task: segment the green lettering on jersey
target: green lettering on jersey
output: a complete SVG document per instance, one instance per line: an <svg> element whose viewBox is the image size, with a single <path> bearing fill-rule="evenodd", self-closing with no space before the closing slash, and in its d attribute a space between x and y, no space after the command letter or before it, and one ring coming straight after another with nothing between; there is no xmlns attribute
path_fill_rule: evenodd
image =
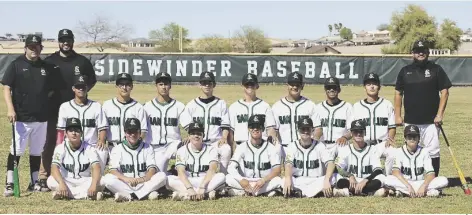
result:
<svg viewBox="0 0 472 215"><path fill-rule="evenodd" d="M346 120L344 119L334 119L333 121L332 119L332 124L330 124L334 127L344 128L346 125ZM329 125L329 120L328 118L325 118L321 119L321 126L324 127L328 127Z"/></svg>
<svg viewBox="0 0 472 215"><path fill-rule="evenodd" d="M164 125L167 126L171 126L175 127L178 126L178 122L177 118L164 118ZM150 124L153 126L161 126L162 122L161 123L161 118L157 117L149 117Z"/></svg>
<svg viewBox="0 0 472 215"><path fill-rule="evenodd" d="M63 168L67 170L67 172L74 173L75 166L72 164L64 164L63 162L62 166L65 167Z"/></svg>
<svg viewBox="0 0 472 215"><path fill-rule="evenodd" d="M204 118L202 117L193 117L193 122L198 122L196 123L204 124Z"/></svg>
<svg viewBox="0 0 472 215"><path fill-rule="evenodd" d="M107 119L109 126L116 126L120 125L120 117L107 117Z"/></svg>
<svg viewBox="0 0 472 215"><path fill-rule="evenodd" d="M290 124L291 122L291 117L290 115L286 115L284 116L279 116L279 120L281 125L284 124Z"/></svg>
<svg viewBox="0 0 472 215"><path fill-rule="evenodd" d="M248 122L248 114L240 114L242 115L238 115L236 116L238 123L244 123Z"/></svg>
<svg viewBox="0 0 472 215"><path fill-rule="evenodd" d="M134 173L134 165L128 164L121 164L120 167L122 173Z"/></svg>
<svg viewBox="0 0 472 215"><path fill-rule="evenodd" d="M94 119L83 119L82 121L82 125L85 127L92 128L96 127L96 120Z"/></svg>
<svg viewBox="0 0 472 215"><path fill-rule="evenodd" d="M209 125L216 125L220 126L221 125L221 121L222 121L221 117L210 117Z"/></svg>

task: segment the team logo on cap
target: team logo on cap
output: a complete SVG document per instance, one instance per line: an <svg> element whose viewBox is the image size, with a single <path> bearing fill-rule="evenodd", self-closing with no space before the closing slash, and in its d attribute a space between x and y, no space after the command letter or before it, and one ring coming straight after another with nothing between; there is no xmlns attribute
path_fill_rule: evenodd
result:
<svg viewBox="0 0 472 215"><path fill-rule="evenodd" d="M333 78L329 78L329 82L328 80L329 83L334 83L334 79Z"/></svg>
<svg viewBox="0 0 472 215"><path fill-rule="evenodd" d="M79 80L80 82L84 82L83 76L79 76Z"/></svg>
<svg viewBox="0 0 472 215"><path fill-rule="evenodd" d="M194 128L200 128L198 123L194 123Z"/></svg>
<svg viewBox="0 0 472 215"><path fill-rule="evenodd" d="M415 128L413 126L411 127L410 128L411 133L412 132L416 132Z"/></svg>
<svg viewBox="0 0 472 215"><path fill-rule="evenodd" d="M259 120L257 116L254 117L254 122L259 122Z"/></svg>
<svg viewBox="0 0 472 215"><path fill-rule="evenodd" d="M77 123L77 120L74 118L73 119L72 117L71 122L75 124Z"/></svg>
<svg viewBox="0 0 472 215"><path fill-rule="evenodd" d="M162 73L161 77L165 77L166 75L166 73Z"/></svg>
<svg viewBox="0 0 472 215"><path fill-rule="evenodd" d="M371 73L369 76L369 78L373 79L374 78L374 74Z"/></svg>
<svg viewBox="0 0 472 215"><path fill-rule="evenodd" d="M79 66L75 66L74 71L75 71L75 75L79 75L80 73L80 71Z"/></svg>
<svg viewBox="0 0 472 215"><path fill-rule="evenodd" d="M355 125L357 126L361 126L360 121L357 121Z"/></svg>
<svg viewBox="0 0 472 215"><path fill-rule="evenodd" d="M423 41L419 41L418 43L418 47L423 47L424 46L422 42Z"/></svg>
<svg viewBox="0 0 472 215"><path fill-rule="evenodd" d="M124 78L126 78L127 77L125 73L122 73L121 77Z"/></svg>
<svg viewBox="0 0 472 215"><path fill-rule="evenodd" d="M38 42L35 35L34 37L33 35L32 40L32 42Z"/></svg>
<svg viewBox="0 0 472 215"><path fill-rule="evenodd" d="M208 78L210 78L209 73L205 73L205 77Z"/></svg>
<svg viewBox="0 0 472 215"><path fill-rule="evenodd" d="M62 33L62 34L67 35L68 35L68 34L67 30L64 29Z"/></svg>
<svg viewBox="0 0 472 215"><path fill-rule="evenodd" d="M293 76L294 79L298 79L298 74L296 73L294 73Z"/></svg>
<svg viewBox="0 0 472 215"><path fill-rule="evenodd" d="M308 123L307 119L306 118L303 120L303 124L307 125Z"/></svg>
<svg viewBox="0 0 472 215"><path fill-rule="evenodd" d="M252 80L252 75L248 75L247 78L247 80Z"/></svg>
<svg viewBox="0 0 472 215"><path fill-rule="evenodd" d="M133 119L130 120L130 125L136 125L135 120Z"/></svg>

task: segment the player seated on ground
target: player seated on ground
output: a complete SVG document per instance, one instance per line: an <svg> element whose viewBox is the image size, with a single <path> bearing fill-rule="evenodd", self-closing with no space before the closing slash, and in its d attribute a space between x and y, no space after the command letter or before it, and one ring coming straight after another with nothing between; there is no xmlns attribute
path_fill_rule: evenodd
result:
<svg viewBox="0 0 472 215"><path fill-rule="evenodd" d="M333 174L335 168L334 159L334 153L322 153L322 143L312 139L311 136L314 130L312 119L306 118L298 122L298 130L300 139L289 144L285 152L286 153L285 162L285 176L281 185L283 189L284 196L305 197L311 198L322 192L325 197L331 197L333 193L332 187L336 182L337 174ZM322 165L327 166L325 175Z"/></svg>
<svg viewBox="0 0 472 215"><path fill-rule="evenodd" d="M337 166L338 166L338 171L345 177L337 181L337 189L334 190L334 196L364 195L385 196L386 192L383 186L385 178L382 167L381 166L380 159L375 150L375 147L366 143L364 139L366 127L362 120L354 120L351 124L350 130L353 138L352 144L339 150Z"/></svg>
<svg viewBox="0 0 472 215"><path fill-rule="evenodd" d="M225 175L222 173L217 173L219 163L218 160L218 151L214 146L205 144L203 143L204 129L204 125L194 122L189 124L188 129L190 143L179 148L176 155L176 167L178 175L176 176L172 175L168 176L168 187L174 192L172 196L173 200L201 200L205 198L212 200L216 198L216 190L224 188L225 180Z"/></svg>
<svg viewBox="0 0 472 215"><path fill-rule="evenodd" d="M154 151L151 146L140 139L141 133L141 122L136 118L128 118L125 122L124 126L125 136L125 140L120 144L113 148L110 157L110 173L103 177L106 188L115 194L115 201L119 202L122 201L141 200L147 196L149 200L154 200L158 198L157 190L166 184L166 174L163 172L158 172L155 162Z"/></svg>
<svg viewBox="0 0 472 215"><path fill-rule="evenodd" d="M57 145L55 148L52 162L51 173L47 181L47 186L53 191L52 195L54 200L63 199L90 199L101 200L103 197L102 191L104 187L103 181L101 179L101 169L99 157L94 147L83 141L81 141L82 131L82 126L80 120L77 118L67 118L65 126L66 138L64 144Z"/></svg>
<svg viewBox="0 0 472 215"><path fill-rule="evenodd" d="M387 187L394 189L397 197L403 196L405 194L411 197L424 197L425 195L431 197L436 197L440 195L441 189L448 186L448 179L443 176L436 177L429 152L417 144L420 142L420 133L419 128L415 125L409 125L404 128L405 145L397 149L395 156L392 175L387 176L385 183Z"/></svg>
<svg viewBox="0 0 472 215"><path fill-rule="evenodd" d="M264 130L264 117L257 115L252 115L248 121L248 126L250 134L250 138L249 140L238 145L228 167L228 175L226 175L226 183L230 188L228 194L231 196L236 196L249 195L258 196L262 194L268 193L268 196L274 196L276 193L276 189L280 188L281 178L279 177L281 170L280 164L281 160L280 150L274 145L261 138Z"/></svg>

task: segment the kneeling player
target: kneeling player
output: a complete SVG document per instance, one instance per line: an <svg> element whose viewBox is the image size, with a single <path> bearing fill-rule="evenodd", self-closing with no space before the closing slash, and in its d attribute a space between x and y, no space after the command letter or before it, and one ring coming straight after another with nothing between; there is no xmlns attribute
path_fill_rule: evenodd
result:
<svg viewBox="0 0 472 215"><path fill-rule="evenodd" d="M334 160L334 154L330 153L323 153L324 148L320 142L313 140L311 136L314 129L312 120L310 118L306 118L298 122L298 129L300 139L288 145L285 161L285 176L282 183L284 196L289 196L294 193L296 197L313 197L317 195L322 191L325 197L331 197L332 193L332 187L335 183L337 174L333 175L335 167ZM322 164L323 165L327 166L325 175ZM295 192L291 193L293 189Z"/></svg>
<svg viewBox="0 0 472 215"><path fill-rule="evenodd" d="M440 190L448 185L448 180L446 177L442 176L435 177L435 173L432 164L432 160L428 151L417 145L420 141L420 133L419 128L415 125L407 125L404 130L405 142L406 142L404 146L398 149L395 155L395 160L392 172L392 175L389 175L386 180L386 185L396 190L396 195L401 197L402 193L408 195L411 197L422 197L427 196L434 197L439 196Z"/></svg>
<svg viewBox="0 0 472 215"><path fill-rule="evenodd" d="M155 162L154 152L152 148L149 144L145 143L140 139L141 133L141 124L139 120L135 118L128 118L125 122L124 126L125 136L125 140L120 144L113 148L110 157L110 167L111 173L104 176L105 187L115 194L115 201L119 202L123 201L140 200L147 196L149 200L154 200L158 198L157 190L165 185L166 181L166 174L162 172L157 172L157 168Z"/></svg>
<svg viewBox="0 0 472 215"><path fill-rule="evenodd" d="M354 141L347 147L340 149L339 153L338 168L338 172L344 172L345 178L341 179L337 182L337 188L342 190L334 190L335 196L349 196L350 193L354 195L369 195L374 194L374 196L385 196L386 193L384 187L382 189L385 178L382 167L381 166L380 159L375 150L375 146L370 145L365 142L364 139L366 127L362 120L356 120L352 122L350 130Z"/></svg>
<svg viewBox="0 0 472 215"><path fill-rule="evenodd" d="M228 186L232 188L229 192L230 195L236 195L241 196L245 194L257 196L262 194L269 193L268 196L273 196L276 194L275 189L280 188L281 178L279 177L281 170L280 162L281 160L280 150L272 144L262 139L262 133L264 130L264 118L258 115L252 115L248 121L248 126L250 134L251 135L249 140L238 145L228 167L228 174L226 177L226 182Z"/></svg>
<svg viewBox="0 0 472 215"><path fill-rule="evenodd" d="M101 168L98 155L94 147L85 142L81 141L82 131L81 121L77 118L68 118L65 125L66 137L65 144L56 145L52 162L51 175L48 179L47 182L48 187L53 191L53 199L93 199L100 200L104 197L101 191L105 186L101 183Z"/></svg>
<svg viewBox="0 0 472 215"><path fill-rule="evenodd" d="M190 143L182 147L177 151L176 160L176 165L178 176L168 176L168 185L174 192L172 196L173 200L185 199L198 200L202 200L207 193L209 200L215 199L216 195L216 189L223 188L225 181L225 175L222 173L217 173L218 163L218 153L217 148L203 143L204 126L201 124L193 122L189 124L188 130Z"/></svg>

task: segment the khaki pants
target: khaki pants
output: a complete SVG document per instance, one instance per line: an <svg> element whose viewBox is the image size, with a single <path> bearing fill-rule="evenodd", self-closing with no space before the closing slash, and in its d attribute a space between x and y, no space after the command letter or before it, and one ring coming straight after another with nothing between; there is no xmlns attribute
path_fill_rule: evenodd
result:
<svg viewBox="0 0 472 215"><path fill-rule="evenodd" d="M46 141L41 157L41 163L39 173L39 179L47 180L50 175L51 168L52 158L56 144L57 128L56 130L57 121L58 117L52 117L52 118L48 120L47 130Z"/></svg>

